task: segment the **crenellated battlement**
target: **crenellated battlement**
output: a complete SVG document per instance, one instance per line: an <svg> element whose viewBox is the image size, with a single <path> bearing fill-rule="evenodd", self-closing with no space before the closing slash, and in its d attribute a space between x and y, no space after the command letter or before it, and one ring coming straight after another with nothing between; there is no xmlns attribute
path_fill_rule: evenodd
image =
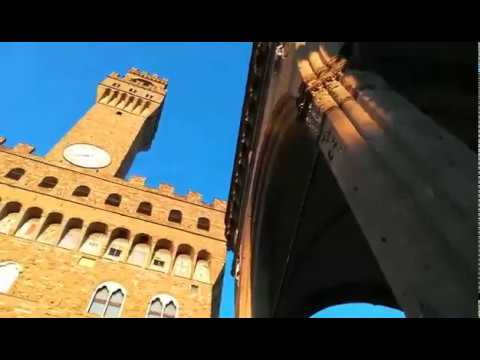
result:
<svg viewBox="0 0 480 360"><path fill-rule="evenodd" d="M163 183L159 184L158 188L149 187L145 185L147 178L138 176L133 176L127 180L119 180L124 183L125 182L132 186L173 198L190 203L212 208L221 211L225 211L227 205L226 201L214 198L212 202L210 203L203 201L203 196L201 193L193 191L189 191L186 195L182 195L175 192L175 187L169 184L165 184Z"/></svg>
<svg viewBox="0 0 480 360"><path fill-rule="evenodd" d="M129 80L134 77L139 77L145 79L143 80L151 81L157 84L158 84L164 88L167 88L168 84L168 80L160 77L158 74L151 74L145 71L141 71L138 69L134 67L132 67L128 72L126 76L123 79L128 81Z"/></svg>
<svg viewBox="0 0 480 360"><path fill-rule="evenodd" d="M29 153L30 145L21 144L12 148L0 147L0 183L4 183L69 201L81 203L94 208L115 212L155 223L163 224L195 233L200 233L213 238L224 241L224 218L227 205L225 201L216 198L210 203L203 202L201 193L190 191L185 195L176 193L174 186L167 184L160 184L157 188L146 186L147 177L133 176L128 179L123 179L80 172L73 166L52 163L39 156ZM174 212L181 213L179 222L171 218ZM201 221L208 221L207 229L199 227ZM10 171L19 176L17 180L9 178Z"/></svg>
<svg viewBox="0 0 480 360"><path fill-rule="evenodd" d="M157 188L151 187L145 185L148 179L148 178L140 176L134 175L127 180L115 179L122 183L126 183L134 187L156 193L173 198L186 202L212 208L221 211L226 211L227 202L216 198L210 203L203 201L203 196L201 193L193 191L189 191L186 195L182 195L175 192L175 187L169 184L161 183Z"/></svg>
<svg viewBox="0 0 480 360"><path fill-rule="evenodd" d="M160 184L158 189L160 193L160 194L168 196L175 196L175 188L172 186L168 184Z"/></svg>
<svg viewBox="0 0 480 360"><path fill-rule="evenodd" d="M114 183L139 190L164 196L180 201L213 209L218 211L225 212L227 204L226 201L215 198L211 203L205 202L201 193L193 191L189 191L186 195L182 195L175 192L175 187L169 184L162 183L155 187L151 187L146 185L148 178L136 175L127 179L123 179L114 177L102 176L98 174L89 174L81 173L82 176L101 179L110 183ZM75 167L65 164L51 163L40 156L34 154L35 147L29 144L19 143L12 147L3 146L0 150L11 154L29 158L33 160L41 162L48 166L53 166L59 169L68 169L77 173L78 171ZM7 142L5 137L0 136L0 144Z"/></svg>
<svg viewBox="0 0 480 360"><path fill-rule="evenodd" d="M160 77L158 74L151 74L145 71L141 71L133 66L123 78L118 72L113 72L109 74L109 77L121 80L128 81L135 78L141 78L145 80L153 82L157 84L166 89L168 85L168 80Z"/></svg>
<svg viewBox="0 0 480 360"><path fill-rule="evenodd" d="M186 202L211 208L220 211L226 211L227 202L220 199L214 198L212 202L210 203L203 201L201 192L189 191L186 195L182 195L175 192L174 186L167 184L161 183L157 188L151 187L145 185L148 179L149 178L138 176L133 176L127 180L116 178L105 177L97 175L88 175L94 177L103 178L108 181L133 187L142 190L155 193ZM14 154L27 155L33 159L46 161L41 157L33 155L34 147L28 144L19 143L14 148L3 147L3 150ZM0 137L0 144L2 143L1 140L6 138ZM56 163L55 166L59 166Z"/></svg>
<svg viewBox="0 0 480 360"><path fill-rule="evenodd" d="M23 143L18 143L13 147L9 147L5 145L7 138L2 136L0 136L0 144L2 147L2 149L10 151L15 153L28 155L32 154L33 155L35 151L35 147L29 144Z"/></svg>
<svg viewBox="0 0 480 360"><path fill-rule="evenodd" d="M45 157L50 161L74 164L83 171L119 177L124 177L137 154L142 151L147 151L150 147L158 127L166 93L166 80L162 79L157 75L152 75L135 69L122 76L115 72L101 80L96 89L96 101L90 108L49 152ZM107 164L103 166L98 161L99 152L103 152L104 160ZM65 158L65 151L71 151L70 158ZM73 145L73 149L68 148Z"/></svg>
<svg viewBox="0 0 480 360"><path fill-rule="evenodd" d="M31 154L35 151L35 147L31 145L22 143L18 143L12 150L21 154Z"/></svg>
<svg viewBox="0 0 480 360"><path fill-rule="evenodd" d="M137 176L132 176L128 181L129 184L140 187L144 187L147 179L145 177Z"/></svg>
<svg viewBox="0 0 480 360"><path fill-rule="evenodd" d="M97 89L97 97L96 102L120 110L129 114L144 117L155 116L159 115L160 106L163 102L165 95L166 97L167 80L161 78L156 74L152 75L134 68L132 68L125 76L121 76L118 72L113 72L104 79L99 85Z"/></svg>

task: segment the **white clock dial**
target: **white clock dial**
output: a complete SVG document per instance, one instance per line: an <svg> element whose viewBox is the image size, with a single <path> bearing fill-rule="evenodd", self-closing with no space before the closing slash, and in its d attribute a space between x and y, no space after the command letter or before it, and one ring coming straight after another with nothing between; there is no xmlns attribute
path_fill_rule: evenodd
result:
<svg viewBox="0 0 480 360"><path fill-rule="evenodd" d="M100 148L90 144L75 144L69 146L65 149L63 154L65 159L74 165L86 168L102 168L108 166L111 162L111 158L108 152Z"/></svg>

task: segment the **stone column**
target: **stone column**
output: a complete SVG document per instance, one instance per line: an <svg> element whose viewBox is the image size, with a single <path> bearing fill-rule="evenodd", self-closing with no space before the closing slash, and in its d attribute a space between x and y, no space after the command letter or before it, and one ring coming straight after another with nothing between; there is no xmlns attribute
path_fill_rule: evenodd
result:
<svg viewBox="0 0 480 360"><path fill-rule="evenodd" d="M319 146L348 201L400 305L409 316L474 316L475 276L475 265L471 255L471 243L475 234L470 215L465 219L469 206L459 211L459 205L445 198L445 194L436 177L425 172L425 161L415 153L417 148L437 161L438 155L428 147L428 141L421 141L412 149L401 145L394 131L387 132L371 117L338 80L342 76L338 70L327 75L318 59L326 66L321 57L311 56L299 64L300 71L312 94L314 105L312 111L318 113L322 130ZM463 183L448 183L451 192L456 193L455 187ZM413 126L410 131L420 136ZM312 79L312 73L317 74L317 80Z"/></svg>
<svg viewBox="0 0 480 360"><path fill-rule="evenodd" d="M252 225L251 216L251 199L249 196L246 210L245 218L243 223L243 227L240 233L241 238L240 241L239 262L240 266L238 276L237 289L238 293L236 296L237 301L236 308L236 318L253 318L252 288L253 284L252 273L252 253L253 249L252 246L251 229Z"/></svg>

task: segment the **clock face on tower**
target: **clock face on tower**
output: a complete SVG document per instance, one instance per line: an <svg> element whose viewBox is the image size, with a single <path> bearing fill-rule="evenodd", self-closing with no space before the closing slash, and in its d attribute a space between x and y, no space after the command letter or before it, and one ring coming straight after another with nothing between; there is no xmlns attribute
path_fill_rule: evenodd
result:
<svg viewBox="0 0 480 360"><path fill-rule="evenodd" d="M95 169L102 168L108 166L111 162L111 157L108 152L96 146L89 144L74 144L65 148L63 155L66 160L71 163L79 167Z"/></svg>

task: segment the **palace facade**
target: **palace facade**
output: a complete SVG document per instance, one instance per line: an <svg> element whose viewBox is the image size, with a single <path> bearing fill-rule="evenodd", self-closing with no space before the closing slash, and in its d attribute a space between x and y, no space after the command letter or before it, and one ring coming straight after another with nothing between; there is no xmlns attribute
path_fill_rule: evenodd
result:
<svg viewBox="0 0 480 360"><path fill-rule="evenodd" d="M203 203L201 194L191 191L185 196L177 195L171 185L161 184L157 189L145 186L145 178L136 176L124 179L136 154L149 148L157 128L167 88L167 80L133 68L123 77L116 73L109 74L98 86L95 104L53 148L45 157L35 155L33 146L22 143L10 148L1 145L6 139L0 137L0 317L214 317L218 316L226 250L224 227L225 202L216 199L210 204Z"/></svg>

